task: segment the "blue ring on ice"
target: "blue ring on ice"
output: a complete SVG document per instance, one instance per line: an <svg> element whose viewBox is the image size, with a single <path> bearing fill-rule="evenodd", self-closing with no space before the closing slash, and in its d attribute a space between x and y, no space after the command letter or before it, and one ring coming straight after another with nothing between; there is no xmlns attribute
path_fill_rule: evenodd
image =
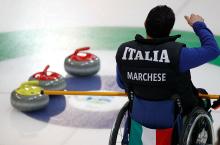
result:
<svg viewBox="0 0 220 145"><path fill-rule="evenodd" d="M77 97L77 96L73 97L69 96L61 96L57 97L50 97L50 101L47 107L41 110L33 112L29 112L25 113L29 116L38 120L58 125L73 127L82 128L92 128L96 129L107 128L112 128L113 123L118 112L121 106L119 106L116 110L114 106L110 106L119 98L113 97L107 97L81 96ZM93 90L97 91L98 90L119 91L123 91L117 85L116 81L115 76L108 76L110 75L102 76L95 75L88 77L78 77L66 76L67 88L65 89L70 90L89 91Z"/></svg>

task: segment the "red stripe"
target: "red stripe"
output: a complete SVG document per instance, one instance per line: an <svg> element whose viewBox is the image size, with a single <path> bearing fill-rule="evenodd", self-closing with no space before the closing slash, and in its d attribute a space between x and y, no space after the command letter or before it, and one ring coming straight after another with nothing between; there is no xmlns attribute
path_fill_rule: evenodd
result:
<svg viewBox="0 0 220 145"><path fill-rule="evenodd" d="M171 145L172 137L173 128L169 128L167 129L157 129L156 132L156 145Z"/></svg>

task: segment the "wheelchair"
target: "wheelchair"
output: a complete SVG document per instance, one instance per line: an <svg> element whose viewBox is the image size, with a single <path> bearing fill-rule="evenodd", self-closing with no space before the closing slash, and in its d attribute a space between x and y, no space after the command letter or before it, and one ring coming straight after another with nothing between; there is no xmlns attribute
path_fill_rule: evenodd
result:
<svg viewBox="0 0 220 145"><path fill-rule="evenodd" d="M213 125L213 121L211 116L210 114L210 110L208 111L203 108L199 107L195 107L189 114L187 114L183 120L183 125L181 130L180 131L179 135L173 135L172 138L172 145L213 145L214 143ZM124 130L124 126L127 119L129 119L128 117L130 106L130 104L128 100L123 106L118 113L118 114L112 128L109 140L109 145L128 145L123 143ZM173 142L174 138L176 138L175 141L174 140Z"/></svg>

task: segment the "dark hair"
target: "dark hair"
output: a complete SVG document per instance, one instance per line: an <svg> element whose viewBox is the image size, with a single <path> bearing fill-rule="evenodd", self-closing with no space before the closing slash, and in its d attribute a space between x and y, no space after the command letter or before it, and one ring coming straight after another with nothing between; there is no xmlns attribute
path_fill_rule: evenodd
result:
<svg viewBox="0 0 220 145"><path fill-rule="evenodd" d="M160 5L155 7L149 12L149 13L145 21L145 27L147 34L151 37L156 38L165 37L169 36L170 32L173 27L175 20L175 15L172 9L169 7L165 5Z"/></svg>

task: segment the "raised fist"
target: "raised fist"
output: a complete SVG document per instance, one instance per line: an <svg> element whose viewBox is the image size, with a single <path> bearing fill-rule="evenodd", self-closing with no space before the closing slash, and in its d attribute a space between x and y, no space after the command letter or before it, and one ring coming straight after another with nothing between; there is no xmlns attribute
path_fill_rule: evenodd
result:
<svg viewBox="0 0 220 145"><path fill-rule="evenodd" d="M204 22L204 19L199 15L191 14L191 16L185 16L185 18L189 25L191 26L196 22Z"/></svg>

